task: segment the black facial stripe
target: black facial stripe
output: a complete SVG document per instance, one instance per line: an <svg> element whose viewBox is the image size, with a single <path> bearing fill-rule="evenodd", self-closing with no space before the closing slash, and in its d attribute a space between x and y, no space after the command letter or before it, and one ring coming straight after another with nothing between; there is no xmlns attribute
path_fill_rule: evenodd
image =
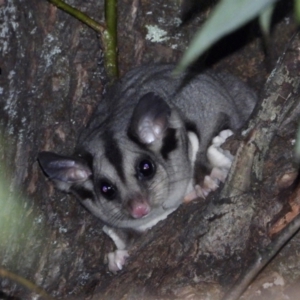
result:
<svg viewBox="0 0 300 300"><path fill-rule="evenodd" d="M140 142L138 138L134 135L130 132L132 131L128 131L127 135L130 140L136 144L141 148L145 150L149 149L148 148L147 145L144 144Z"/></svg>
<svg viewBox="0 0 300 300"><path fill-rule="evenodd" d="M71 189L72 193L78 197L82 200L85 201L83 200L92 199L90 200L94 201L94 196L93 192L81 186L73 186Z"/></svg>
<svg viewBox="0 0 300 300"><path fill-rule="evenodd" d="M112 136L114 135L108 131L106 131L103 136L104 146L105 152L105 156L108 160L115 168L119 176L124 183L125 181L125 176L123 166L123 156L118 144Z"/></svg>
<svg viewBox="0 0 300 300"><path fill-rule="evenodd" d="M168 159L168 157L169 153L176 149L178 144L178 142L176 138L176 130L171 128L167 129L165 136L163 139L162 143L161 154L164 159Z"/></svg>
<svg viewBox="0 0 300 300"><path fill-rule="evenodd" d="M186 122L185 125L186 131L191 131L195 133L198 137L200 139L199 133L198 133L196 124L195 124L191 122Z"/></svg>

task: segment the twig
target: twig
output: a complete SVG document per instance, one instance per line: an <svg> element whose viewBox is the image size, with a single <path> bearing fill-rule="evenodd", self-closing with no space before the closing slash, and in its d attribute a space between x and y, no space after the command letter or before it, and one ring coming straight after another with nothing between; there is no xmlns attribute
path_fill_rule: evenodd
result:
<svg viewBox="0 0 300 300"><path fill-rule="evenodd" d="M102 34L105 30L105 25L103 25L95 21L77 9L71 6L60 0L47 0L51 3L64 11L82 22L98 32Z"/></svg>
<svg viewBox="0 0 300 300"><path fill-rule="evenodd" d="M118 77L117 50L117 4L116 0L105 0L105 13L106 21L107 25L101 24L95 21L79 10L67 4L61 0L46 0L82 22L90 27L100 34L104 55L104 62L106 71L111 81L112 81Z"/></svg>
<svg viewBox="0 0 300 300"><path fill-rule="evenodd" d="M48 295L44 290L28 280L20 276L13 273L2 268L0 268L0 276L3 277L7 278L22 285L23 286L36 293L43 297L47 300L55 300L55 299Z"/></svg>
<svg viewBox="0 0 300 300"><path fill-rule="evenodd" d="M102 41L106 47L104 54L105 55L106 69L111 78L118 78L117 53L117 0L105 0L105 16L107 28L103 37Z"/></svg>

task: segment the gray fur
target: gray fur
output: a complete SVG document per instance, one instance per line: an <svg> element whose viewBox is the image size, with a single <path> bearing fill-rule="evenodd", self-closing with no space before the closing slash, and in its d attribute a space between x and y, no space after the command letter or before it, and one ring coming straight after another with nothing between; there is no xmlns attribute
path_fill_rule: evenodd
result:
<svg viewBox="0 0 300 300"><path fill-rule="evenodd" d="M211 71L196 75L188 74L173 76L174 65L152 65L137 68L129 72L115 85L110 90L99 105L87 127L79 137L74 156L68 158L76 165L81 165L79 182L70 181L67 175L63 177L61 173L68 174L71 170L59 170L60 178L52 178L61 189L71 192L78 196L82 204L105 223L111 227L141 231L149 228L176 209L194 184L194 165L208 165L206 159L206 150L213 137L225 127L235 131L241 128L249 117L256 103L256 96L246 85L232 75L215 73ZM144 157L153 159L156 171L153 177L145 180L137 175L137 162ZM117 195L112 201L103 197L99 189L104 178L108 180L117 188ZM54 177L49 168L50 154L42 152L39 157L40 164L49 177ZM199 139L199 150L196 154L196 162L192 161L194 155L188 132L193 131ZM86 171L86 181L82 182L84 169ZM141 99L146 96L145 104ZM145 212L149 204L150 211ZM131 217L135 213L139 217Z"/></svg>

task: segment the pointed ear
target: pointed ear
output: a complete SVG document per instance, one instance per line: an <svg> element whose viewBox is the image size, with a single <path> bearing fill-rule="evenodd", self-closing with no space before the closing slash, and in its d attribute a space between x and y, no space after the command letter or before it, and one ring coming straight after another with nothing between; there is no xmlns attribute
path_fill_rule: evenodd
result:
<svg viewBox="0 0 300 300"><path fill-rule="evenodd" d="M141 143L146 144L151 144L157 140L161 140L164 136L165 132L169 125L169 119L171 114L171 110L169 106L161 97L156 95L153 93L147 93L140 99L133 113L129 130L129 134L130 134L137 138Z"/></svg>
<svg viewBox="0 0 300 300"><path fill-rule="evenodd" d="M92 173L89 167L85 164L83 160L70 157L64 156L59 155L52 152L48 152L44 151L39 153L38 158L39 163L42 169L47 176L52 180L56 182L59 188L65 190L69 188L72 184L86 181L90 177Z"/></svg>

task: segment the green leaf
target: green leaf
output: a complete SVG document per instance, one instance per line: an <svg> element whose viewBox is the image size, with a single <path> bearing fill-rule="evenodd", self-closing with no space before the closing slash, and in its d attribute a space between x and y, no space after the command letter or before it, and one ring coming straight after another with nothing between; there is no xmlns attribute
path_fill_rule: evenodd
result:
<svg viewBox="0 0 300 300"><path fill-rule="evenodd" d="M294 3L294 9L297 22L300 22L300 0L295 0Z"/></svg>
<svg viewBox="0 0 300 300"><path fill-rule="evenodd" d="M179 71L185 68L194 61L215 42L227 34L240 27L257 16L268 7L276 2L278 0L221 0L219 3L211 14L209 18L198 32L192 41L189 48L188 48L178 66Z"/></svg>
<svg viewBox="0 0 300 300"><path fill-rule="evenodd" d="M297 134L296 142L295 147L295 152L297 161L300 162L300 126L299 126Z"/></svg>
<svg viewBox="0 0 300 300"><path fill-rule="evenodd" d="M275 4L271 4L262 11L259 16L259 20L260 26L262 31L265 36L269 35L270 31L271 20L272 14L274 10L275 6Z"/></svg>

